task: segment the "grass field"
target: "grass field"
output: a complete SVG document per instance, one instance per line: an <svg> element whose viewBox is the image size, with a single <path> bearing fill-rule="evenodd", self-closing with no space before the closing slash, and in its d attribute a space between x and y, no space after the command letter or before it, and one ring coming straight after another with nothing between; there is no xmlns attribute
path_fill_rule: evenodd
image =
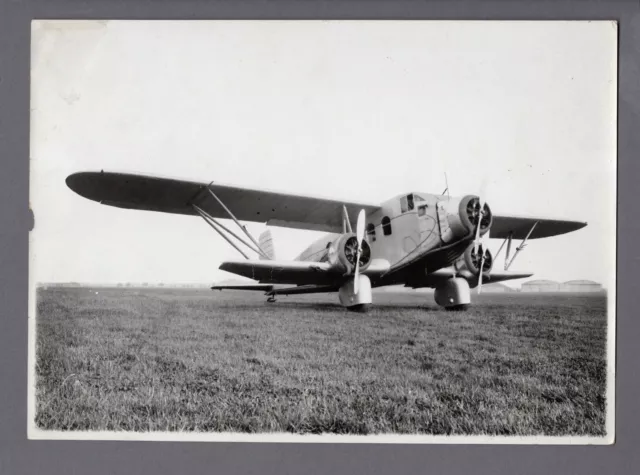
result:
<svg viewBox="0 0 640 475"><path fill-rule="evenodd" d="M565 435L603 435L605 431L605 389L606 295L482 294L468 312L445 312L436 306L430 293L381 293L374 295L375 304L368 314L346 312L332 295L284 297L269 305L259 293L187 290L52 288L37 290L36 425L42 429L75 430L288 432L369 434L376 433Z"/></svg>

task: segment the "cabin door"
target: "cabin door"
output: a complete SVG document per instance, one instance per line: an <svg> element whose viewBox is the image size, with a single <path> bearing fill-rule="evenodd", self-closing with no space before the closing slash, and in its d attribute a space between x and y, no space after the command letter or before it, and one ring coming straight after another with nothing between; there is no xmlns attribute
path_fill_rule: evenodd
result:
<svg viewBox="0 0 640 475"><path fill-rule="evenodd" d="M433 205L426 202L419 202L416 207L417 213L420 247L426 247L431 248L431 244L434 239L437 240L438 229L436 217L437 211Z"/></svg>

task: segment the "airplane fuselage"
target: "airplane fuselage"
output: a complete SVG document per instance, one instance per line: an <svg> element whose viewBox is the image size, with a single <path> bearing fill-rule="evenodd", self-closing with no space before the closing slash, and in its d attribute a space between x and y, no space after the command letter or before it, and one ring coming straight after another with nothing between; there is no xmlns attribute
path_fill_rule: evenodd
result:
<svg viewBox="0 0 640 475"><path fill-rule="evenodd" d="M366 216L366 240L370 247L372 258L384 259L390 263L391 269L409 260L413 260L455 240L468 237L469 231L460 222L460 203L469 197L450 197L420 192L415 192L396 196L384 202L379 210ZM342 234L330 233L316 240L299 255L295 260L323 262L327 260L329 246Z"/></svg>

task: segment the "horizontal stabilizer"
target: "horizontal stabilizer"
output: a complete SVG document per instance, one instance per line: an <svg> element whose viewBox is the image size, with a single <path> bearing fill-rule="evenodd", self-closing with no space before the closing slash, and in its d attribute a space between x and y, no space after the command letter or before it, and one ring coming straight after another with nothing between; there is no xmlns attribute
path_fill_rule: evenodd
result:
<svg viewBox="0 0 640 475"><path fill-rule="evenodd" d="M303 261L250 260L240 260L236 261L225 261L218 267L222 270L258 281L258 283L308 285L341 285L345 278L343 271L337 269L327 262ZM384 259L373 259L368 267L362 274L370 276L381 275L389 270L389 262Z"/></svg>
<svg viewBox="0 0 640 475"><path fill-rule="evenodd" d="M318 262L292 261L258 260L241 260L237 261L227 261L222 263L219 268L228 272L255 280L261 283L301 284L329 284L334 283L336 279L340 278L341 274L331 270L330 264Z"/></svg>
<svg viewBox="0 0 640 475"><path fill-rule="evenodd" d="M296 295L305 294L320 293L333 292L337 291L340 287L333 285L304 285L302 286L279 288L274 289L268 294L273 295Z"/></svg>
<svg viewBox="0 0 640 475"><path fill-rule="evenodd" d="M273 290L274 285L266 284L247 284L245 285L215 285L210 288L213 290L239 290L260 291L265 291L265 292Z"/></svg>
<svg viewBox="0 0 640 475"><path fill-rule="evenodd" d="M292 295L333 292L336 291L340 288L333 285L304 285L289 287L276 287L275 285L267 284L247 284L245 285L226 285L212 286L211 290L238 290L259 291L263 291L272 296L279 295Z"/></svg>

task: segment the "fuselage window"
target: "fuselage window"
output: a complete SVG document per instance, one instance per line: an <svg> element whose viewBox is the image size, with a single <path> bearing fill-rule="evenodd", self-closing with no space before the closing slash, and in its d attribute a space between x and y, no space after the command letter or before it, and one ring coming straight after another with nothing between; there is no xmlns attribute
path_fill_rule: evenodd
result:
<svg viewBox="0 0 640 475"><path fill-rule="evenodd" d="M391 221L389 217L386 216L382 218L381 224L383 229L383 233L385 236L390 235L392 234Z"/></svg>
<svg viewBox="0 0 640 475"><path fill-rule="evenodd" d="M366 229L366 235L370 237L371 241L375 241L376 240L375 227L373 223L368 223Z"/></svg>

